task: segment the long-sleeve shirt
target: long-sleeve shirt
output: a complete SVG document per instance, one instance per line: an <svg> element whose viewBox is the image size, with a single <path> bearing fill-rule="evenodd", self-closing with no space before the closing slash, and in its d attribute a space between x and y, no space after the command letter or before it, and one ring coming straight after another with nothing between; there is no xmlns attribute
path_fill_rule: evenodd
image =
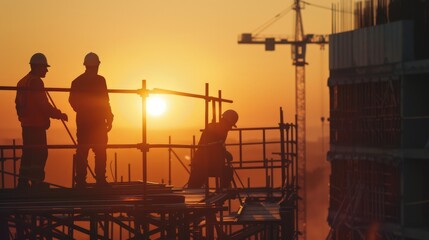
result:
<svg viewBox="0 0 429 240"><path fill-rule="evenodd" d="M35 75L30 72L18 82L17 86L23 89L18 89L15 101L18 118L21 123L21 127L40 127L48 129L50 125L50 118L60 119L62 114L61 111L53 107L49 102L44 88L44 84L40 77Z"/></svg>
<svg viewBox="0 0 429 240"><path fill-rule="evenodd" d="M228 134L228 130L223 127L220 123L210 123L202 133L198 145L199 146L196 152L193 160L195 165L201 167L201 171L206 171L207 166L210 170L208 172L209 176L219 176L222 172L223 167L225 162L226 153L226 149L224 144Z"/></svg>
<svg viewBox="0 0 429 240"><path fill-rule="evenodd" d="M99 75L85 72L78 77L72 82L69 100L72 107L77 114L76 119L78 126L94 126L107 123L113 121L113 115L111 111L105 78Z"/></svg>

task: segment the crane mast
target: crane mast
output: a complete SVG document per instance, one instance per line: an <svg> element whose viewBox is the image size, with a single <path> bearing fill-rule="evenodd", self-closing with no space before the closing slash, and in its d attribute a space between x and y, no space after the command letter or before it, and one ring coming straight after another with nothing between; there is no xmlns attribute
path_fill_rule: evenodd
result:
<svg viewBox="0 0 429 240"><path fill-rule="evenodd" d="M295 11L294 34L293 38L283 37L264 37L260 35L252 35L252 33L242 33L238 43L241 44L264 44L267 51L275 51L275 44L286 44L291 45L291 56L295 70L295 81L296 107L298 139L297 138L298 172L296 180L299 187L298 193L301 200L297 207L298 207L298 226L299 234L296 235L296 239L307 239L306 229L307 217L307 205L306 182L306 94L305 65L307 64L306 59L306 48L307 44L317 44L322 46L328 43L328 35L304 34L303 21L301 12L303 1L299 0L295 0L291 8Z"/></svg>
<svg viewBox="0 0 429 240"><path fill-rule="evenodd" d="M301 204L298 204L298 228L301 233L300 238L306 240L307 207L306 180L306 99L305 92L306 94L305 77L306 53L306 44L304 40L304 32L301 11L300 0L295 0L294 3L293 10L295 10L295 17L294 32L295 44L292 44L291 49L291 55L293 63L295 67L295 89L297 124L297 142L298 168L297 181L299 188L298 193L301 198Z"/></svg>

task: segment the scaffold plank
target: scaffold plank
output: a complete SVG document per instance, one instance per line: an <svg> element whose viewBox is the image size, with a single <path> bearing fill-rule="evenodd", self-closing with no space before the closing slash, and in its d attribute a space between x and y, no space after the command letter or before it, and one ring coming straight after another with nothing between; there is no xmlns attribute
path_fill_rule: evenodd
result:
<svg viewBox="0 0 429 240"><path fill-rule="evenodd" d="M248 202L243 205L238 214L238 222L261 222L276 221L280 221L279 204L271 202Z"/></svg>

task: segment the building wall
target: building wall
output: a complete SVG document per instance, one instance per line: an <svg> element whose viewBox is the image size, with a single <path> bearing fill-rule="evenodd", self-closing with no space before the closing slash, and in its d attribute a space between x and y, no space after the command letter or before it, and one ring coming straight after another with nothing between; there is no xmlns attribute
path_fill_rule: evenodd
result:
<svg viewBox="0 0 429 240"><path fill-rule="evenodd" d="M330 115L331 129L330 127L331 144L342 146L369 147L398 148L401 143L400 83L401 85L401 80L390 80L386 81L382 81L364 82L352 84L337 85L331 86L330 91L331 102Z"/></svg>
<svg viewBox="0 0 429 240"><path fill-rule="evenodd" d="M352 31L330 35L329 64L331 70L373 66L394 63L409 61L414 59L414 24L410 21L399 21L393 23L377 26L359 29Z"/></svg>
<svg viewBox="0 0 429 240"><path fill-rule="evenodd" d="M404 148L415 148L419 149L424 148L429 139L429 96L428 92L429 88L429 73L420 73L418 74L411 74L403 76L404 80L402 86L402 93L403 97L402 106L403 131L402 146Z"/></svg>
<svg viewBox="0 0 429 240"><path fill-rule="evenodd" d="M327 157L331 164L329 223L336 239L368 239L370 235L375 237L370 239L387 239L394 237L405 239L429 239L429 189L426 185L429 181L429 130L429 56L424 59L415 57L417 43L413 39L415 29L413 21L402 21L336 34L330 37L330 75L328 83L330 90L330 150Z"/></svg>
<svg viewBox="0 0 429 240"><path fill-rule="evenodd" d="M429 159L406 159L403 164L404 178L404 191L403 195L404 203L404 226L411 228L416 228L429 229L429 188L426 183L429 183Z"/></svg>
<svg viewBox="0 0 429 240"><path fill-rule="evenodd" d="M336 159L331 161L332 171L330 179L330 194L331 198L330 209L330 220L333 221L336 213L340 211L342 216L337 216L337 218L343 218L356 223L379 222L400 223L400 199L400 171L399 166L392 162L382 162L369 160L355 159Z"/></svg>

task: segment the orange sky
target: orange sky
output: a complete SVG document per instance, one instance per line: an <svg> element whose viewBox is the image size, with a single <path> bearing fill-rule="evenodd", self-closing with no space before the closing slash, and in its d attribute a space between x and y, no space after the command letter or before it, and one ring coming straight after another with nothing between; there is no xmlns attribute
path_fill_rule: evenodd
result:
<svg viewBox="0 0 429 240"><path fill-rule="evenodd" d="M100 74L106 77L109 88L138 89L141 85L141 80L146 78L148 88L162 88L204 95L204 83L210 83L210 95L217 95L217 91L221 90L225 98L234 100L234 103L224 107L236 109L240 114L239 127L275 125L278 121L278 109L281 105L286 110L287 118L292 119L295 111L294 94L294 70L291 64L289 46L278 46L275 52L265 52L263 45L237 45L237 34L252 31L292 4L293 0L285 1L236 0L232 1L219 0L203 1L188 0L174 1L114 1L110 0L96 1L68 1L43 0L39 1L0 1L0 29L2 37L0 41L0 63L2 67L1 86L13 86L29 69L28 60L34 52L45 52L51 67L44 81L46 87L69 87L72 80L84 70L82 63L84 55L90 51L96 52L101 58ZM328 49L320 51L318 46L310 46L308 50L307 85L307 125L309 130L308 139L318 139L320 134L320 116L328 113L327 87ZM203 104L201 100L168 97L168 113L149 122L149 128L201 128L203 123ZM140 127L139 96L116 95L111 97L113 110L115 114L115 129L126 127ZM303 12L305 33L330 33L330 13L326 10L307 6ZM1 110L6 112L1 129L18 127L13 107L13 93L0 92ZM288 15L263 32L267 34L291 34L293 25L291 11ZM59 107L67 112L74 120L74 114L66 101L67 94L56 92L53 96ZM331 1L319 1L316 3L329 6ZM53 128L62 126L54 123ZM73 120L69 124L73 129Z"/></svg>

